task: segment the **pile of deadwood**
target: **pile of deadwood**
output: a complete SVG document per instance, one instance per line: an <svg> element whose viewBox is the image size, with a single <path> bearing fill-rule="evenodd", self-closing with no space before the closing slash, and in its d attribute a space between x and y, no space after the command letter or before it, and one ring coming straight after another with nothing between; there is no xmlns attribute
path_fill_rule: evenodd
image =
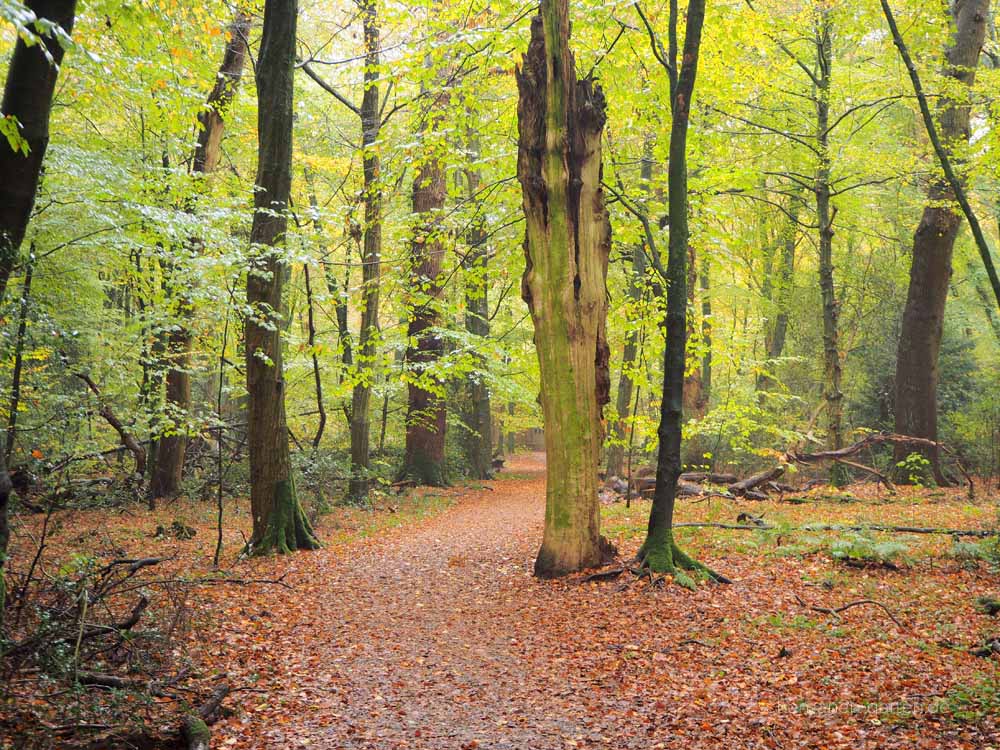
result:
<svg viewBox="0 0 1000 750"><path fill-rule="evenodd" d="M974 482L957 456L944 445L926 439L889 433L873 433L850 445L839 449L808 453L793 449L786 451L783 462L742 479L735 474L711 472L685 472L680 475L677 492L679 496L700 496L739 497L754 500L763 500L775 494L799 493L827 483L826 479L810 479L798 487L778 481L785 475L789 465L807 466L837 463L868 476L885 487L890 494L897 492L892 481L884 472L855 460L857 456L868 450L884 446L901 444L917 448L936 447L942 455L948 457L967 485L970 499L974 493ZM640 467L630 483L617 477L610 477L605 484L608 489L621 495L650 496L656 490L655 467Z"/></svg>
<svg viewBox="0 0 1000 750"><path fill-rule="evenodd" d="M11 711L0 713L0 736L21 736L29 746L77 748L133 747L151 750L174 748L209 750L211 724L227 712L222 702L235 690L224 675L209 676L196 672L184 657L181 634L189 618L188 601L199 586L271 583L286 586L282 580L235 579L215 574L191 578L158 572L169 558L110 556L76 557L58 566L43 559L51 512L37 541L37 550L27 568L7 571L10 585L0 636L0 688ZM141 707L159 708L153 715Z"/></svg>

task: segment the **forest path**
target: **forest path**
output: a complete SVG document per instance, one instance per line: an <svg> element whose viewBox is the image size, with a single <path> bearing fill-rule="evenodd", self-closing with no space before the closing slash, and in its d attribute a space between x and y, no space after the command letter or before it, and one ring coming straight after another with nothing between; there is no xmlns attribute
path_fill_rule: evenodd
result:
<svg viewBox="0 0 1000 750"><path fill-rule="evenodd" d="M213 663L226 663L237 713L214 727L214 747L457 750L480 748L495 750L784 748L982 748L991 728L937 723L933 714L918 712L903 724L878 721L867 705L908 706L912 692L943 695L957 658L968 673L981 669L982 660L924 647L925 641L886 631L885 617L874 607L852 609L849 626L836 632L802 617L796 594L813 601L824 594L803 578L816 578L829 564L782 557L762 558L732 553L712 562L737 581L733 586L703 586L693 593L672 585L654 589L643 581L623 589L620 582L580 584L579 577L542 582L530 574L541 535L545 493L544 456L520 456L485 490L457 490L457 504L440 514L374 536L314 552L245 562L245 573L269 577L286 573L292 590L273 585L248 589L243 599L225 598L218 630L203 642ZM887 574L864 586L889 586L879 595L892 602L913 579L896 581ZM858 598L860 593L837 592L832 597Z"/></svg>

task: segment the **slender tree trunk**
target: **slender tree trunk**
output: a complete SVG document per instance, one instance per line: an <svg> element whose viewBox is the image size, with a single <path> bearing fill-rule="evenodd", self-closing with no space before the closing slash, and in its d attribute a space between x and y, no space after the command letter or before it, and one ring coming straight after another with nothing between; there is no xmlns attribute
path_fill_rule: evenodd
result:
<svg viewBox="0 0 1000 750"><path fill-rule="evenodd" d="M24 280L22 288L19 308L18 325L15 337L14 348L14 362L11 380L11 387L8 422L6 434L6 446L4 458L9 465L16 439L16 428L20 399L24 349L34 266L34 253L32 252L26 263Z"/></svg>
<svg viewBox="0 0 1000 750"><path fill-rule="evenodd" d="M434 330L440 322L441 270L445 250L440 223L447 195L447 186L443 166L435 152L434 136L441 113L442 98L438 97L427 114L421 131L426 143L424 161L418 166L412 193L412 209L418 218L416 234L411 243L411 293L409 303L408 346L405 357L405 366L409 371L407 379L408 397L404 457L399 476L410 478L423 485L440 486L447 484L445 454L446 422L446 407L443 395L444 384L428 371L436 365L443 353L443 340Z"/></svg>
<svg viewBox="0 0 1000 750"><path fill-rule="evenodd" d="M789 313L790 292L794 266L796 242L797 216L796 206L793 204L790 210L792 217L784 229L780 250L780 267L775 274L773 266L768 269L768 274L764 284L764 295L770 306L771 310L765 330L765 344L766 370L758 375L756 385L762 403L767 391L775 387L776 383L773 373L777 360L782 356L787 336ZM778 277L775 283L774 275Z"/></svg>
<svg viewBox="0 0 1000 750"><path fill-rule="evenodd" d="M380 128L379 97L379 33L376 0L357 0L362 16L365 50L364 92L360 113L362 130L365 216L362 279L364 305L361 320L357 365L358 373L352 396L350 433L352 477L349 486L349 496L356 501L367 497L369 486L370 454L370 402L379 325L380 268L381 264L381 196L377 142Z"/></svg>
<svg viewBox="0 0 1000 750"><path fill-rule="evenodd" d="M629 309L633 310L637 319L630 322L625 338L621 371L616 399L616 417L612 424L612 440L607 450L606 475L622 477L625 470L625 458L627 433L634 430L634 425L626 423L631 414L635 383L632 375L638 357L640 333L638 329L640 314L637 309L643 295L647 265L646 249L641 243L633 247L632 265L628 287ZM644 192L648 193L652 177L653 159L652 154L653 138L647 135L640 170L640 177Z"/></svg>
<svg viewBox="0 0 1000 750"><path fill-rule="evenodd" d="M939 355L945 310L951 275L954 244L962 223L961 214L954 208L955 194L946 180L938 179L929 188L928 201L914 236L912 260L907 298L903 312L896 367L895 429L898 433L937 441L937 388L939 377ZM960 0L953 5L954 33L946 53L945 75L971 89L989 18L989 0ZM970 107L967 102L941 99L939 107L941 143L948 152L969 140ZM934 476L939 485L948 483L941 470L938 449L899 445L895 449L895 461L902 461L910 452L921 452L931 463Z"/></svg>
<svg viewBox="0 0 1000 750"><path fill-rule="evenodd" d="M573 56L569 49L568 0L541 0L539 14L532 20L530 45L517 74L519 139L518 171L526 220L526 265L521 292L531 312L539 361L547 463L546 511L543 542L535 563L535 574L544 577L561 575L599 564L603 557L596 475L601 444L601 408L609 399L608 350L605 338L606 312L606 278L611 229L601 187L601 136L605 122L604 95L591 79L577 81Z"/></svg>
<svg viewBox="0 0 1000 750"><path fill-rule="evenodd" d="M16 118L27 152L13 150L7 139L0 137L0 222L0 304L4 298L7 285L19 258L20 250L32 212L49 138L49 120L57 76L65 52L54 36L44 35L39 43L30 46L21 38L17 39L8 69L0 111L4 116ZM11 483L7 469L4 451L0 451L0 627L2 627L5 596L5 561L9 538L8 511ZM24 5L37 16L58 24L68 35L72 31L76 6L75 0L27 0Z"/></svg>
<svg viewBox="0 0 1000 750"><path fill-rule="evenodd" d="M290 464L280 332L284 264L281 254L286 235L291 178L293 118L293 88L296 38L297 0L266 0L261 45L256 70L258 97L258 166L251 237L253 259L247 275L247 301L251 311L245 321L245 344L248 402L248 444L250 464L253 532L249 545L254 554L317 548L318 543L297 498Z"/></svg>
<svg viewBox="0 0 1000 750"><path fill-rule="evenodd" d="M463 415L465 430L464 443L472 477L476 479L489 479L493 477L492 460L492 449L493 431L490 393L483 374L485 367L484 357L476 354L479 371L470 373L467 382L467 410ZM472 224L467 238L469 247L463 262L465 274L465 327L470 334L484 339L489 336L490 330L488 299L488 249L482 218L477 218ZM480 176L474 165L465 171L469 198L478 209L477 195L480 185ZM470 147L474 161L479 155L479 146L473 137Z"/></svg>
<svg viewBox="0 0 1000 750"><path fill-rule="evenodd" d="M702 316L701 325L701 332L703 350L701 368L702 376L702 391L703 409L707 409L711 400L712 377L712 308L710 294L710 267L707 255L702 255L699 277L702 296L701 307Z"/></svg>
<svg viewBox="0 0 1000 750"><path fill-rule="evenodd" d="M324 432L327 419L323 394L321 371L316 350L316 331L312 288L309 267L307 262L304 266L304 274L307 302L307 318L308 344L311 355L318 415L318 421L316 433L312 441L312 447L315 449L319 447Z"/></svg>
<svg viewBox="0 0 1000 750"><path fill-rule="evenodd" d="M816 173L814 191L818 224L819 274L823 319L824 374L823 397L825 401L827 428L827 444L830 449L838 449L843 446L843 394L841 390L842 371L839 344L839 303L836 297L833 256L833 246L835 210L831 207L831 158L829 148L829 109L832 57L832 26L827 10L820 8L815 32L816 64L818 83L815 97L817 146L819 150L819 162Z"/></svg>
<svg viewBox="0 0 1000 750"><path fill-rule="evenodd" d="M668 168L668 203L670 231L667 269L666 338L655 489L645 540L638 554L642 564L656 571L673 573L678 582L691 586L695 585L681 570L698 570L719 580L725 580L680 550L673 537L673 518L679 477L682 469L681 450L687 323L686 263L689 244L686 149L690 108L695 82L705 10L705 0L690 0L687 12L687 23L680 68L677 67L676 48L678 12L676 3L671 3L670 24L670 64L672 116Z"/></svg>
<svg viewBox="0 0 1000 750"><path fill-rule="evenodd" d="M697 279L698 269L696 248L689 244L687 252L686 285L688 308L686 316L686 340L689 344L698 333L697 320L695 316ZM688 369L684 379L684 403L683 412L687 418L698 418L703 415L705 402L704 398L701 367Z"/></svg>
<svg viewBox="0 0 1000 750"><path fill-rule="evenodd" d="M191 296L182 292L178 294L176 314L179 322L169 332L166 343L166 406L172 425L167 432L159 436L149 491L151 497L174 497L180 492L188 437L186 424L191 407L191 359L193 340L191 325L195 311ZM192 174L204 176L214 171L220 159L225 114L237 91L245 65L247 40L250 29L250 17L239 11L229 29L229 36L214 86L199 117L200 128L192 162ZM193 238L188 243L200 250L200 240Z"/></svg>

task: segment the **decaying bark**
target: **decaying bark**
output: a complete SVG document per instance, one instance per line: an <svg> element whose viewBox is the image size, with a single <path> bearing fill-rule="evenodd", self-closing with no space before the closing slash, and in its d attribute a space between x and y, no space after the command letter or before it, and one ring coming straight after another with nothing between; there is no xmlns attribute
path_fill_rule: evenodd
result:
<svg viewBox="0 0 1000 750"><path fill-rule="evenodd" d="M609 399L608 349L605 337L606 313L606 278L610 240L610 224L601 187L601 136L606 119L603 93L592 79L576 80L574 57L569 48L568 0L541 0L539 14L532 20L530 44L517 73L519 139L518 172L527 227L525 242L526 268L522 281L522 295L530 308L539 363L548 470L544 538L535 563L536 576L557 576L599 564L602 558L597 491L597 466L602 439L601 408Z"/></svg>

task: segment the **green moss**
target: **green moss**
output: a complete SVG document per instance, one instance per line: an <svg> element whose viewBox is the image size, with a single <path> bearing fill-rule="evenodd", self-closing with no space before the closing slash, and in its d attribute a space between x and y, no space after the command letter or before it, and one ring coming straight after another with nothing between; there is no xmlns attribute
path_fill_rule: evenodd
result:
<svg viewBox="0 0 1000 750"><path fill-rule="evenodd" d="M298 550L307 550L318 549L321 545L315 536L312 527L297 498L293 481L289 479L275 483L274 500L270 516L267 520L265 529L260 538L251 542L251 550L253 555L265 555L274 552L282 554Z"/></svg>
<svg viewBox="0 0 1000 750"><path fill-rule="evenodd" d="M655 573L671 575L678 584L692 590L696 588L698 580L710 580L728 584L729 580L691 557L678 547L674 539L672 529L654 529L647 537L637 555L642 566Z"/></svg>

